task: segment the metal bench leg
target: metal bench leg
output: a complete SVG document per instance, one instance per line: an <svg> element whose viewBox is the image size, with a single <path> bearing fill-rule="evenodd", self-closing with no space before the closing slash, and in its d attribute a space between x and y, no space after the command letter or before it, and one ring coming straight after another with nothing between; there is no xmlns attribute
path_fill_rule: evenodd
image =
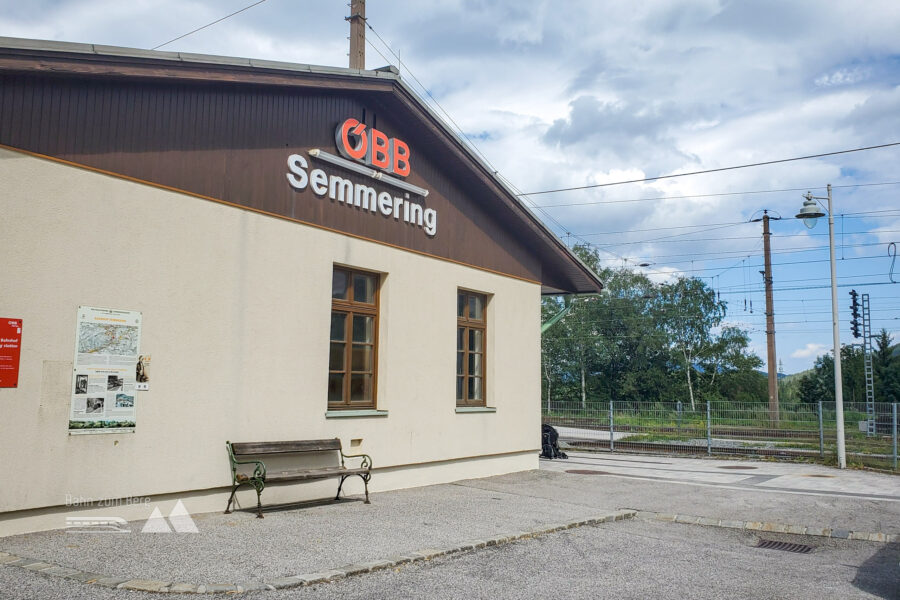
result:
<svg viewBox="0 0 900 600"><path fill-rule="evenodd" d="M231 514L232 510L231 509L232 502L234 501L236 492L240 484L234 485L229 499L226 508L225 514Z"/></svg>
<svg viewBox="0 0 900 600"><path fill-rule="evenodd" d="M346 476L342 476L339 485L336 496L335 497L335 501L339 500L342 487L344 482L346 478Z"/></svg>
<svg viewBox="0 0 900 600"><path fill-rule="evenodd" d="M364 503L369 504L370 504L369 498L368 487L368 482L371 476L367 475L360 475L364 482L365 490L365 499Z"/></svg>
<svg viewBox="0 0 900 600"><path fill-rule="evenodd" d="M258 515L257 513L257 518L263 519L264 517L261 510L261 493L264 488L264 484L255 484L254 486L257 492L258 500L257 509Z"/></svg>

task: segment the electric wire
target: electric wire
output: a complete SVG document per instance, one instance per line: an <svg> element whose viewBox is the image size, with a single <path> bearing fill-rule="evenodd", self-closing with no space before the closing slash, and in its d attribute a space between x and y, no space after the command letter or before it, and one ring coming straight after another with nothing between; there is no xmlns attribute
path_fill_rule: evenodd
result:
<svg viewBox="0 0 900 600"><path fill-rule="evenodd" d="M714 193L674 196L666 196L646 198L589 201L572 203L540 204L544 208L550 208L605 204L612 204L687 199L730 196L810 191L827 189L821 186L810 186L799 188L791 188ZM853 184L832 185L832 189L841 189L877 186L900 185L900 180L891 182L877 182Z"/></svg>
<svg viewBox="0 0 900 600"><path fill-rule="evenodd" d="M642 232L649 232L670 230L722 226L755 225L755 222L747 221L740 221L736 222L716 223L707 223L687 225L623 230L586 233L579 233L580 236L588 237L604 235L627 234ZM870 213L846 213L839 215L841 218L856 219L879 219L900 217L900 209L891 209L887 211L873 211ZM897 214L887 215L875 215L874 212L894 212Z"/></svg>
<svg viewBox="0 0 900 600"><path fill-rule="evenodd" d="M704 261L723 260L734 260L734 255L749 256L759 248L751 248L742 250L684 253L664 255L642 255L630 257L630 261L645 262L655 259L682 257L686 256L695 257L711 257L701 259L674 261L666 261L652 264L662 264L662 265ZM811 247L790 247L779 250L772 250L771 255L784 254L793 254L807 252L818 252L828 250L829 246L813 246ZM842 248L853 248L879 246L883 246L884 242L866 242L868 243L846 244ZM599 258L599 260L606 261L617 260L612 258ZM714 269L719 267L710 267Z"/></svg>
<svg viewBox="0 0 900 600"><path fill-rule="evenodd" d="M760 236L742 236L711 238L700 238L676 240L672 239L667 239L675 236L665 236L660 238L656 238L626 242L619 242L607 244L591 244L596 247L613 247L627 245L632 245L650 243L677 243L703 241L722 241L726 242L735 240L746 239L756 239ZM803 233L799 234L786 234L778 235L777 238L812 237L821 237L828 236L828 233ZM857 232L851 232L846 235L867 235L873 233L869 231L861 231ZM879 230L878 233L895 233L900 232L900 230ZM703 233L702 232L688 232L691 233ZM681 235L689 235L687 234L678 234Z"/></svg>
<svg viewBox="0 0 900 600"><path fill-rule="evenodd" d="M636 183L640 183L719 172L749 168L825 157L897 146L900 142L890 143L858 148L830 152L783 159L779 159L726 167L652 177L646 178L605 183L537 191L524 193L523 195L529 196L579 190L599 188Z"/></svg>
<svg viewBox="0 0 900 600"><path fill-rule="evenodd" d="M254 3L218 19L182 35L151 48L151 50L156 50L171 43L189 36L238 14L265 2L267 0L259 0Z"/></svg>

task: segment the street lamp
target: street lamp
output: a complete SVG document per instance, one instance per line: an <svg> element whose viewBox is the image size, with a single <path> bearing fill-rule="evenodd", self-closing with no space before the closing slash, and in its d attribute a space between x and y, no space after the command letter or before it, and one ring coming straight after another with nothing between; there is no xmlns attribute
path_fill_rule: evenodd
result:
<svg viewBox="0 0 900 600"><path fill-rule="evenodd" d="M845 436L844 429L842 382L838 312L834 234L834 223L832 205L832 185L827 184L827 198L815 197L809 192L804 196L805 200L801 209L796 218L803 220L805 225L810 229L814 227L818 218L826 215L819 207L818 200L827 200L827 212L829 228L829 240L832 306L834 367L838 465L840 469L846 468Z"/></svg>

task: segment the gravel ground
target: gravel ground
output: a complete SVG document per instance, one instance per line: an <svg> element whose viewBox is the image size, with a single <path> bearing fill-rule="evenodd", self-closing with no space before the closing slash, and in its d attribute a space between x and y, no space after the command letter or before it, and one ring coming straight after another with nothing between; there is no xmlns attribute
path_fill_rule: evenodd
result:
<svg viewBox="0 0 900 600"><path fill-rule="evenodd" d="M540 498L449 484L375 494L372 503L346 502L267 513L265 519L256 519L254 513L238 512L228 515L213 513L195 516L198 534L140 534L144 522L133 522L129 534L75 534L60 530L0 538L0 550L65 566L106 575L199 583L264 582L284 576L321 571L342 566L465 541L526 530L542 525L591 517L603 512L590 503L547 502Z"/></svg>
<svg viewBox="0 0 900 600"><path fill-rule="evenodd" d="M820 538L764 534L765 539L803 543L815 547L810 555L754 548L759 538L748 532L658 522L622 521L570 530L534 539L404 567L394 571L382 571L308 588L248 593L247 600L284 600L290 598L321 600L385 598L427 598L556 599L611 598L707 599L733 598L772 599L873 598L900 599L900 546ZM166 596L110 590L28 573L20 569L0 568L0 599L158 599Z"/></svg>

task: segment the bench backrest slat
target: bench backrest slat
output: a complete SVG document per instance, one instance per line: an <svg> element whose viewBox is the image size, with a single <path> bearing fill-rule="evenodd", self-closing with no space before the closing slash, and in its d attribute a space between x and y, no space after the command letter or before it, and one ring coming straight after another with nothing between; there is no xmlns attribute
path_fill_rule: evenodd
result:
<svg viewBox="0 0 900 600"><path fill-rule="evenodd" d="M293 441L259 442L243 443L232 443L232 450L235 455L250 455L307 452L317 452L337 450L342 450L341 442L339 438L328 439Z"/></svg>

